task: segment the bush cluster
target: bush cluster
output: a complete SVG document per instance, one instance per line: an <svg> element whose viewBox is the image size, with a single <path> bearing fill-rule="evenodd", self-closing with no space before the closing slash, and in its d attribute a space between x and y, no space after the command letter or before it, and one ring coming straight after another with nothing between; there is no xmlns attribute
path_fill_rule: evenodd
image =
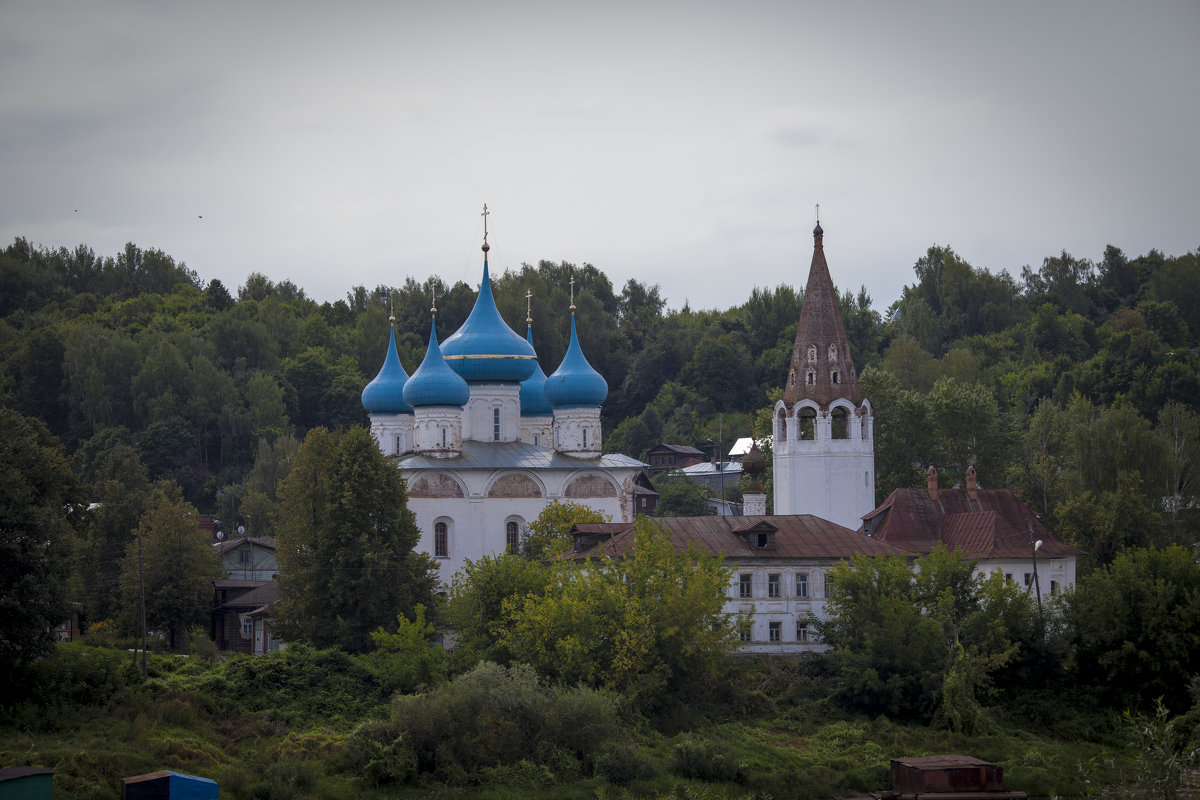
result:
<svg viewBox="0 0 1200 800"><path fill-rule="evenodd" d="M394 700L390 719L362 724L350 739L350 757L366 778L376 785L413 782L427 774L456 785L515 781L522 777L539 784L552 780L571 779L594 767L596 757L618 732L618 707L615 698L606 692L584 688L566 689L544 685L527 664L506 668L486 661L452 681L422 695L402 696Z"/></svg>

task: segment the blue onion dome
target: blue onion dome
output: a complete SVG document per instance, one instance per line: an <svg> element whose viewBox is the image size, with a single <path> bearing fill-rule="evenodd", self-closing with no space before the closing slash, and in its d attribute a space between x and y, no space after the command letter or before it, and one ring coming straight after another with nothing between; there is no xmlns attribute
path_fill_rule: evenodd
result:
<svg viewBox="0 0 1200 800"><path fill-rule="evenodd" d="M552 409L546 398L545 389L547 378L539 364L535 363L535 367L532 375L521 383L520 394L520 415L526 417L547 416L552 415ZM533 347L531 324L527 329L526 341Z"/></svg>
<svg viewBox="0 0 1200 800"><path fill-rule="evenodd" d="M536 355L531 345L504 322L494 301L485 250L483 278L479 294L470 315L460 328L443 343L442 351L447 362L458 375L470 382L520 382L530 377L536 366Z"/></svg>
<svg viewBox="0 0 1200 800"><path fill-rule="evenodd" d="M406 383L403 390L403 400L413 407L444 406L464 406L469 400L470 392L465 380L449 367L443 357L438 342L436 332L436 317L432 320L429 344L422 363Z"/></svg>
<svg viewBox="0 0 1200 800"><path fill-rule="evenodd" d="M362 403L368 414L403 413L412 413L413 408L404 401L403 392L408 377L398 357L395 339L394 323L391 329L389 345L385 360L378 374L364 389L361 396Z"/></svg>
<svg viewBox="0 0 1200 800"><path fill-rule="evenodd" d="M599 407L606 398L608 388L605 379L591 367L582 352L577 338L574 315L572 312L570 341L567 351L560 366L547 380L545 386L545 397L553 408L585 407Z"/></svg>

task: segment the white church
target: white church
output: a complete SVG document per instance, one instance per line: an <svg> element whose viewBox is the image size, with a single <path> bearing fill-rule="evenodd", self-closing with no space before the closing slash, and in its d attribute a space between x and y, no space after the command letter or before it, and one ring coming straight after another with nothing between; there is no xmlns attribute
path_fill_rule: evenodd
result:
<svg viewBox="0 0 1200 800"><path fill-rule="evenodd" d="M479 293L469 317L455 333L439 343L435 307L432 311L429 345L422 364L408 377L396 353L394 323L384 365L362 393L372 432L386 454L393 456L408 481L409 503L422 533L419 548L440 562L442 580L447 583L466 561L501 552L515 552L527 527L551 500L572 501L600 510L614 520L631 522L644 508L648 484L641 470L647 465L621 454L602 455L601 408L608 391L604 378L591 367L581 349L575 329L574 304L570 306L570 342L561 364L548 378L539 363L532 344L532 320L527 318L527 337L518 336L502 319L493 297L488 268L485 225L483 275Z"/></svg>

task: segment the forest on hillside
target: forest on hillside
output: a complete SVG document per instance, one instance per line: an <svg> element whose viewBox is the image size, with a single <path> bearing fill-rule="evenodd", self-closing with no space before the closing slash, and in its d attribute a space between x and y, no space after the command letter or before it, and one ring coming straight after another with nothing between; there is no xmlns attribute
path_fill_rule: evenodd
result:
<svg viewBox="0 0 1200 800"><path fill-rule="evenodd" d="M1110 555L1121 545L1195 541L1200 397L1200 251L1169 257L1155 250L1132 258L1110 245L1096 261L1061 253L1015 275L977 269L946 246L932 246L914 262L912 282L887 310L875 309L867 287L841 293L841 310L862 386L876 409L877 500L899 486L921 485L925 467L933 463L951 484L973 463L984 486L1011 486L1077 544ZM395 313L400 360L410 372L420 363L428 331L430 296L436 292L442 338L456 330L473 306L476 288L439 280L350 288L342 301L317 303L293 282L252 274L236 289L202 277L162 251L129 245L112 257L86 247L50 249L19 238L0 253L0 395L5 406L42 420L75 458L76 470L98 501L135 475L177 483L186 502L259 533L271 533L278 484L308 429L367 423L359 395L383 361L390 313ZM523 325L530 292L534 343L546 373L554 371L566 348L569 280L574 277L578 329L585 355L608 381L605 449L639 457L658 442L694 445L709 453L747 434L757 411L756 436L766 436L765 415L786 374L808 269L801 263L776 287L744 287L746 300L725 310L670 309L659 288L631 279L618 291L599 267L543 261L493 276L496 301L509 324Z"/></svg>

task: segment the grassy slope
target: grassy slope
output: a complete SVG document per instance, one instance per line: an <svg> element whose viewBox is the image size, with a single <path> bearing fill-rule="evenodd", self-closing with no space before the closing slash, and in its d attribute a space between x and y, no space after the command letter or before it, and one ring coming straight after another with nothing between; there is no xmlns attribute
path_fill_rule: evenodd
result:
<svg viewBox="0 0 1200 800"><path fill-rule="evenodd" d="M818 700L807 700L792 693L773 699L758 696L733 720L690 724L687 733L662 734L642 720L630 724L628 739L656 764L659 777L618 788L599 778L576 778L567 782L534 787L539 775L518 770L501 771L488 786L450 787L434 784L378 790L356 776L349 751L351 731L364 719L386 713L387 701L366 690L349 659L311 654L292 661L241 658L217 667L179 657L154 656L150 680L141 683L128 668L128 655L74 647L59 654L87 666L59 672L58 702L19 705L0 725L0 765L32 764L54 769L57 797L118 798L122 777L166 768L217 779L224 798L352 797L493 798L613 798L650 796L704 798L851 796L886 787L888 760L894 756L949 752L970 754L1002 764L1009 788L1026 790L1032 795L1082 795L1090 793L1079 765L1092 764L1092 786L1117 782L1121 774L1105 762L1127 760L1128 752L1094 743L1064 741L1002 720L988 736L962 737L909 724L845 717ZM672 765L682 742L724 749L741 765L739 782L706 784L673 776ZM96 674L102 672L115 683L107 684ZM87 706L88 695L103 703Z"/></svg>

